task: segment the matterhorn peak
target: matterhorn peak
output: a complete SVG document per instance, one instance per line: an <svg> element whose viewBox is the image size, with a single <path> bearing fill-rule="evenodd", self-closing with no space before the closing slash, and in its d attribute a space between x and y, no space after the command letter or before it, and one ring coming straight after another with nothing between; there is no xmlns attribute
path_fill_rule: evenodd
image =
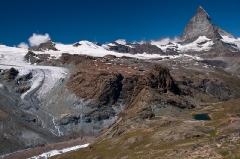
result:
<svg viewBox="0 0 240 159"><path fill-rule="evenodd" d="M195 40L200 36L202 36L206 34L208 30L212 25L211 19L207 12L200 6L199 6L197 10L197 13L192 17L190 21L185 28L184 32L182 36L182 40L187 41L185 42L190 42Z"/></svg>
<svg viewBox="0 0 240 159"><path fill-rule="evenodd" d="M211 20L211 19L208 13L200 6L199 6L197 10L197 14L200 14L206 16L206 17L210 22Z"/></svg>

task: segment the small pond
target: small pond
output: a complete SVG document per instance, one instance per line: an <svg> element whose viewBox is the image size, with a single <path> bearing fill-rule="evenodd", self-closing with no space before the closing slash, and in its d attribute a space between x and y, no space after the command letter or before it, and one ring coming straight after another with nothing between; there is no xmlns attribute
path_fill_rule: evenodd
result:
<svg viewBox="0 0 240 159"><path fill-rule="evenodd" d="M211 120L210 116L207 114L194 114L194 119L197 120Z"/></svg>

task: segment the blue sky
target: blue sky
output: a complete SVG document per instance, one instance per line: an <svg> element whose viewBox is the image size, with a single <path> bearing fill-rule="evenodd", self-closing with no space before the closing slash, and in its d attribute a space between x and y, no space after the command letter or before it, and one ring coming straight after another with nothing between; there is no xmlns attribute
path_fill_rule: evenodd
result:
<svg viewBox="0 0 240 159"><path fill-rule="evenodd" d="M152 39L155 40L159 38L169 36L169 37L180 36L183 32L184 28L191 18L196 12L198 6L202 6L208 13L211 17L213 23L237 37L240 37L240 13L239 8L240 4L240 0L211 0L124 0L39 0L2 0L0 4L0 43L10 46L17 45L21 42L28 43L28 39L34 33L43 34L48 33L53 41L69 44L82 40L96 41L103 44L104 43L113 41L117 39L125 39L130 42L135 41L148 40Z"/></svg>

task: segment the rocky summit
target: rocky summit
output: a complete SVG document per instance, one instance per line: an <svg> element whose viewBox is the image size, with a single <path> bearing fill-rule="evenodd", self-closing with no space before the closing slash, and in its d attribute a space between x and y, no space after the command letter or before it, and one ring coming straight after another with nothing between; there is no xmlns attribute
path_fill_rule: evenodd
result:
<svg viewBox="0 0 240 159"><path fill-rule="evenodd" d="M207 12L200 6L199 6L197 10L197 13L193 16L188 24L187 24L185 28L182 36L182 40L186 41L187 42L191 42L195 40L200 36L206 36L208 31L212 25L211 19Z"/></svg>
<svg viewBox="0 0 240 159"><path fill-rule="evenodd" d="M2 158L34 158L46 156L56 158L187 158L236 158L240 156L240 111L239 107L240 97L240 40L212 23L209 15L202 7L198 7L197 12L186 26L181 37L154 40L135 43L118 40L102 45L96 42L82 41L67 45L48 41L32 48L26 49L5 46L0 44L0 141L1 145L0 154ZM83 148L76 151L67 152L78 148ZM79 143L88 145L79 147Z"/></svg>

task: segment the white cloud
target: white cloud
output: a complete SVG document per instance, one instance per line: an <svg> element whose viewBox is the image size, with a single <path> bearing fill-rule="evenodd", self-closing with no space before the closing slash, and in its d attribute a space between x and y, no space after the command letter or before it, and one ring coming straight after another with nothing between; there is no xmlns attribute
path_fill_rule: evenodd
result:
<svg viewBox="0 0 240 159"><path fill-rule="evenodd" d="M139 41L141 42L133 41L132 44L141 44L141 45L146 43L146 41L144 40Z"/></svg>
<svg viewBox="0 0 240 159"><path fill-rule="evenodd" d="M36 46L40 45L40 44L48 41L49 39L50 41L50 37L49 34L45 33L47 34L43 35L34 33L33 34L29 39L28 38L30 46Z"/></svg>
<svg viewBox="0 0 240 159"><path fill-rule="evenodd" d="M182 41L178 38L180 37L176 37L172 39L171 40L168 36L167 38L165 38L155 41L151 41L151 44L154 45L166 45L170 43L177 43Z"/></svg>
<svg viewBox="0 0 240 159"><path fill-rule="evenodd" d="M29 47L27 43L23 42L22 42L17 46L20 48L28 49Z"/></svg>
<svg viewBox="0 0 240 159"><path fill-rule="evenodd" d="M138 44L142 44L141 45L146 43L146 41L144 40L140 40L142 41L138 42Z"/></svg>

